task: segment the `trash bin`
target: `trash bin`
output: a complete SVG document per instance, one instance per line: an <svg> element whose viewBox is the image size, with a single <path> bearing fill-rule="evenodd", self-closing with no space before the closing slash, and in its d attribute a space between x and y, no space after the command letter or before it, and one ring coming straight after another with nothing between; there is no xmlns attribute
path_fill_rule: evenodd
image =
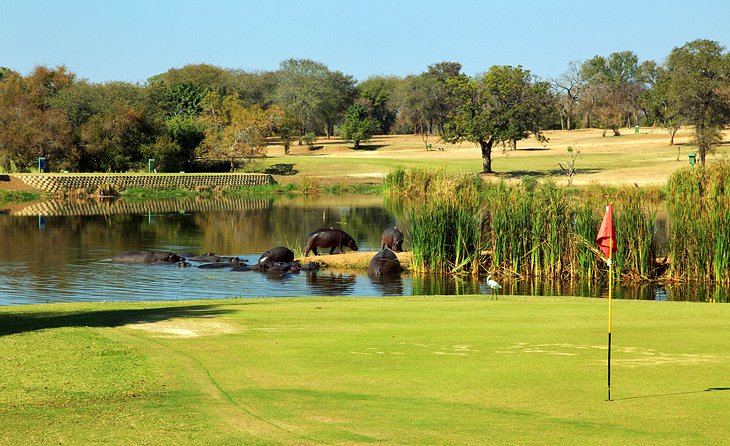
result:
<svg viewBox="0 0 730 446"><path fill-rule="evenodd" d="M696 155L694 152L690 152L688 155L689 164L692 166L692 170L694 170L694 168L696 160Z"/></svg>

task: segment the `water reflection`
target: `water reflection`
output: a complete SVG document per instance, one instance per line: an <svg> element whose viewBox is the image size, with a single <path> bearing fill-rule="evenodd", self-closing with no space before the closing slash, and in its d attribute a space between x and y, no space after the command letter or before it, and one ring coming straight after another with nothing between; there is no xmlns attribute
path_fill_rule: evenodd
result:
<svg viewBox="0 0 730 446"><path fill-rule="evenodd" d="M404 287L403 278L399 275L393 275L377 277L368 277L368 278L373 286L373 289L377 291L379 295L404 295Z"/></svg>
<svg viewBox="0 0 730 446"><path fill-rule="evenodd" d="M407 233L407 222L402 220L403 209L394 203L387 204L378 196L263 198L231 197L156 202L130 203L119 200L112 202L46 202L26 206L16 205L7 213L0 213L0 305L42 302L120 300L165 300L236 297L338 295L365 296L392 295L442 295L491 294L483 278L403 275L379 279L369 278L366 273L322 272L278 275L144 265L116 265L109 260L119 252L142 250L207 252L244 258L252 265L262 252L276 245L302 249L307 234L313 229L330 226L342 227L355 238L362 251L378 251L382 229L396 225ZM705 283L679 284L615 285L614 298L706 302L728 302L728 288ZM607 287L599 282L559 282L500 279L502 295L606 297Z"/></svg>
<svg viewBox="0 0 730 446"><path fill-rule="evenodd" d="M352 294L355 286L357 277L355 274L341 273L337 273L321 271L311 272L306 274L306 283L311 289L313 295L328 295L332 296L341 295L348 295Z"/></svg>

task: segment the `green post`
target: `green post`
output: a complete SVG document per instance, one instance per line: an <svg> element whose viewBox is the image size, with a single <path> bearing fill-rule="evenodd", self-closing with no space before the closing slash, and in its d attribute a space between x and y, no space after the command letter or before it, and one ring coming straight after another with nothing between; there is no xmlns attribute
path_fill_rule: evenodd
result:
<svg viewBox="0 0 730 446"><path fill-rule="evenodd" d="M693 172L696 160L696 156L694 152L690 152L688 155L689 163L692 167Z"/></svg>
<svg viewBox="0 0 730 446"><path fill-rule="evenodd" d="M155 160L153 159L148 159L148 173L151 173L155 172Z"/></svg>
<svg viewBox="0 0 730 446"><path fill-rule="evenodd" d="M639 133L640 128L639 125L636 125L634 129L635 130L635 134L639 134L640 132Z"/></svg>

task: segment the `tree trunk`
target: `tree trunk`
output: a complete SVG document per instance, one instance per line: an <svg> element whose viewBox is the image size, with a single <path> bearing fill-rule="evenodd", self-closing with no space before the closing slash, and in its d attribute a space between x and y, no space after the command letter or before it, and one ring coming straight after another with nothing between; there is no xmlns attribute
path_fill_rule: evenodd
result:
<svg viewBox="0 0 730 446"><path fill-rule="evenodd" d="M492 136L488 141L480 140L479 142L481 150L483 161L483 173L493 173L491 166L491 155L492 147L494 142L494 138Z"/></svg>
<svg viewBox="0 0 730 446"><path fill-rule="evenodd" d="M674 145L674 142L675 136L678 130L673 128L674 129L670 129L670 146Z"/></svg>
<svg viewBox="0 0 730 446"><path fill-rule="evenodd" d="M359 150L360 146L360 142L359 140L355 140L354 143L354 150Z"/></svg>

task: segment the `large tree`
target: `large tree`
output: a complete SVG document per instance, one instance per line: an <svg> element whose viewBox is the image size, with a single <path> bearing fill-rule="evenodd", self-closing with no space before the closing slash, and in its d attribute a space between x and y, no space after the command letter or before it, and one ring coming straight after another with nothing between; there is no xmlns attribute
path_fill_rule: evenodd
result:
<svg viewBox="0 0 730 446"><path fill-rule="evenodd" d="M730 57L717 42L702 39L686 43L683 47L674 48L667 59L668 74L667 81L668 96L675 101L685 122L693 126L695 133L694 139L699 151L700 163L704 165L707 154L712 152L716 146L722 139L722 130L730 121L730 104L726 95L730 78Z"/></svg>
<svg viewBox="0 0 730 446"><path fill-rule="evenodd" d="M232 95L223 97L215 92L210 92L201 103L202 109L201 120L206 126L205 137L201 148L206 155L219 158L225 158L229 160L231 173L235 171L237 161L265 155L266 151L267 138L271 133L274 124L270 115L258 106L245 107L239 99Z"/></svg>
<svg viewBox="0 0 730 446"><path fill-rule="evenodd" d="M449 142L468 141L479 144L482 153L484 173L493 173L491 151L495 143L510 143L527 138L531 135L542 141L547 141L542 132L545 116L550 115L549 86L546 82L536 82L529 71L521 67L501 66L493 66L482 77L470 78L464 75L455 76L449 81L453 108L444 127L442 138Z"/></svg>
<svg viewBox="0 0 730 446"><path fill-rule="evenodd" d="M643 83L641 82L638 57L631 51L614 52L607 58L600 56L596 56L584 62L581 66L581 78L586 83L583 104L588 117L588 127L591 119L605 130L610 128L616 136L620 135L619 129L623 126L631 126L631 116L635 117L635 122L638 126L639 118L639 98L643 90Z"/></svg>
<svg viewBox="0 0 730 446"><path fill-rule="evenodd" d="M382 134L388 134L396 120L398 109L394 99L395 93L401 80L394 76L372 76L367 79L358 85L360 103L366 107L370 117L377 125L376 132Z"/></svg>
<svg viewBox="0 0 730 446"><path fill-rule="evenodd" d="M582 91L584 87L584 82L581 77L580 72L580 64L576 61L571 61L566 71L557 78L553 79L551 83L557 97L560 108L560 118L561 128L567 130L572 130L575 124L574 119Z"/></svg>
<svg viewBox="0 0 730 446"><path fill-rule="evenodd" d="M344 139L353 141L355 150L359 149L361 141L368 141L371 137L376 125L369 117L366 109L362 105L354 104L348 110L341 128L342 136Z"/></svg>
<svg viewBox="0 0 730 446"><path fill-rule="evenodd" d="M324 132L327 136L331 135L335 125L343 116L349 106L353 103L356 96L355 80L350 75L345 75L338 71L332 71L324 64L306 59L290 59L280 63L280 69L277 73L278 81L274 96L276 104L281 108L294 114L302 124L302 134L308 132Z"/></svg>
<svg viewBox="0 0 730 446"><path fill-rule="evenodd" d="M74 75L68 72L63 66L53 69L38 65L29 76L23 77L11 71L4 71L0 84L0 166L7 170L13 167L19 170L26 170L35 165L39 156L47 157L56 167L65 168L68 150L73 141L71 128L64 113L51 105L57 95L73 83Z"/></svg>
<svg viewBox="0 0 730 446"><path fill-rule="evenodd" d="M646 90L642 95L640 99L641 103L653 125L658 125L667 130L670 136L669 145L673 145L675 136L683 123L683 119L680 108L675 98L669 95L668 71L662 67L656 67L655 71L656 75L652 81L651 88Z"/></svg>

